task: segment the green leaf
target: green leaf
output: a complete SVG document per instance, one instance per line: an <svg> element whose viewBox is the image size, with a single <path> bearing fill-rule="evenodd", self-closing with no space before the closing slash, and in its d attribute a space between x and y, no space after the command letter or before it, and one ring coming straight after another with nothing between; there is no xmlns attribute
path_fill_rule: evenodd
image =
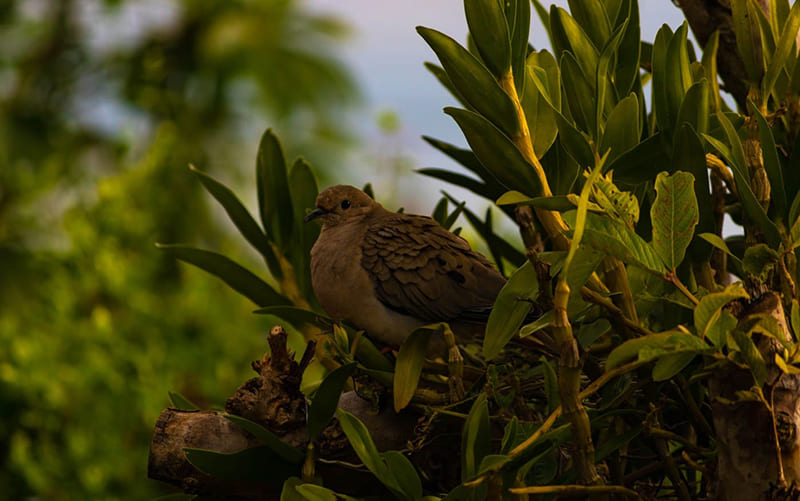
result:
<svg viewBox="0 0 800 501"><path fill-rule="evenodd" d="M490 471L496 471L504 465L511 461L512 457L502 454L490 454L485 456L481 462L478 472L478 476Z"/></svg>
<svg viewBox="0 0 800 501"><path fill-rule="evenodd" d="M445 108L445 113L452 116L461 129L474 153L485 167L502 183L509 189L514 189L533 196L541 194L541 185L532 167L525 159L513 143L502 132L481 116L470 111L454 108Z"/></svg>
<svg viewBox="0 0 800 501"><path fill-rule="evenodd" d="M772 132L766 120L757 107L751 104L753 114L758 122L759 132L759 136L761 144L764 167L771 187L770 198L771 205L773 205L779 217L782 218L787 214L788 203L785 191L785 187L779 155ZM800 14L797 19L800 20ZM800 9L796 9L799 13Z"/></svg>
<svg viewBox="0 0 800 501"><path fill-rule="evenodd" d="M610 256L616 257L625 263L635 265L660 275L666 271L663 262L656 251L646 242L623 224L608 217L587 213L587 223L582 240L584 244L594 248Z"/></svg>
<svg viewBox="0 0 800 501"><path fill-rule="evenodd" d="M299 465L304 461L305 457L304 452L284 442L273 433L259 424L242 417L230 414L224 414L223 416L251 434L286 462Z"/></svg>
<svg viewBox="0 0 800 501"><path fill-rule="evenodd" d="M741 259L737 256L730 250L725 242L722 238L715 234L709 233L702 233L697 236L710 243L713 246L723 251L734 260L741 266Z"/></svg>
<svg viewBox="0 0 800 501"><path fill-rule="evenodd" d="M287 165L278 139L270 128L262 136L257 157L256 169L257 177L257 187L259 206L262 223L268 237L283 251L287 251L295 222L287 176Z"/></svg>
<svg viewBox="0 0 800 501"><path fill-rule="evenodd" d="M249 212L230 189L196 168L190 164L190 169L198 178L206 189L222 206L243 237L263 256L271 274L278 279L282 279L283 271L269 241L261 228Z"/></svg>
<svg viewBox="0 0 800 501"><path fill-rule="evenodd" d="M490 193L497 194L487 198L492 200L505 191L502 186L486 167L482 164L471 150L459 148L445 142L437 140L427 136L423 136L423 139L432 146L475 174L486 183L486 191Z"/></svg>
<svg viewBox="0 0 800 501"><path fill-rule="evenodd" d="M611 326L608 320L602 318L592 323L582 323L576 335L577 340L582 348L587 348L609 330Z"/></svg>
<svg viewBox="0 0 800 501"><path fill-rule="evenodd" d="M309 483L295 486L295 491L301 495L301 499L308 501L359 501L359 498L356 498L338 493L325 487ZM282 498L281 501L289 501Z"/></svg>
<svg viewBox="0 0 800 501"><path fill-rule="evenodd" d="M554 369L544 357L541 357L540 360L543 373L544 385L545 392L547 403L547 410L548 414L554 412L561 404L560 395L558 385L558 378Z"/></svg>
<svg viewBox="0 0 800 501"><path fill-rule="evenodd" d="M306 298L314 297L311 284L310 267L310 251L317 239L320 231L320 224L306 224L301 217L297 217L294 222L293 239L287 256L291 258L296 280ZM318 192L317 182L309 164L303 158L298 158L289 170L288 183L294 214L304 214L306 209L314 209Z"/></svg>
<svg viewBox="0 0 800 501"><path fill-rule="evenodd" d="M661 333L644 336L628 340L617 347L610 353L606 361L605 368L607 372L617 367L630 360L638 357L641 350L648 348L653 348L665 346L674 332Z"/></svg>
<svg viewBox="0 0 800 501"><path fill-rule="evenodd" d="M598 152L602 154L608 154L607 162L612 162L621 155L638 145L641 135L641 126L639 122L639 105L636 94L631 94L619 102L609 115L606 124Z"/></svg>
<svg viewBox="0 0 800 501"><path fill-rule="evenodd" d="M595 91L594 86L590 84L574 56L566 51L561 57L560 66L562 74L562 84L571 114L579 130L595 139L597 126L594 97Z"/></svg>
<svg viewBox="0 0 800 501"><path fill-rule="evenodd" d="M604 4L598 0L568 0L569 10L575 20L583 29L591 40L595 47L603 47L607 42L611 36L611 28L609 19Z"/></svg>
<svg viewBox="0 0 800 501"><path fill-rule="evenodd" d="M470 106L466 99L460 93L455 87L444 69L436 64L429 62L425 62L424 66L439 82L462 106L466 107Z"/></svg>
<svg viewBox="0 0 800 501"><path fill-rule="evenodd" d="M745 272L753 275L763 281L766 280L770 272L774 270L780 260L779 254L774 250L762 243L760 243L746 248L742 262L743 268Z"/></svg>
<svg viewBox="0 0 800 501"><path fill-rule="evenodd" d="M471 479L477 474L479 466L484 457L490 453L491 449L490 442L491 438L488 405L485 393L481 393L474 402L465 422L462 435L462 461L461 478L462 482Z"/></svg>
<svg viewBox="0 0 800 501"><path fill-rule="evenodd" d="M703 133L707 132L710 109L709 85L707 79L701 79L700 81L692 85L686 92L679 109L676 125L678 131L682 125L686 123L690 124L698 133Z"/></svg>
<svg viewBox="0 0 800 501"><path fill-rule="evenodd" d="M243 267L226 257L213 252L175 244L157 244L158 247L183 261L196 266L221 279L233 289L260 306L275 305L289 305L290 301L281 295L265 282Z"/></svg>
<svg viewBox="0 0 800 501"><path fill-rule="evenodd" d="M706 338L710 341L719 349L723 348L726 344L728 336L736 328L738 321L731 313L726 310L722 309L716 320L711 322L705 332Z"/></svg>
<svg viewBox="0 0 800 501"><path fill-rule="evenodd" d="M692 239L699 215L694 189L694 175L682 171L678 171L671 175L663 172L658 175L655 182L656 198L651 208L651 219L653 227L653 248L668 269L674 271L683 260L687 248Z"/></svg>
<svg viewBox="0 0 800 501"><path fill-rule="evenodd" d="M628 95L632 90L636 81L639 77L640 57L641 46L640 42L641 38L639 20L639 11L638 0L624 0L617 15L616 26L620 25L627 20L627 25L617 55L614 82L618 97Z"/></svg>
<svg viewBox="0 0 800 501"><path fill-rule="evenodd" d="M603 118L607 110L616 104L617 98L613 90L613 86L612 75L609 75L609 67L613 58L615 58L627 25L627 21L615 30L611 38L604 46L598 61L597 71L595 77L596 81L595 90L595 122L597 129L593 132L593 137L600 139L602 130Z"/></svg>
<svg viewBox="0 0 800 501"><path fill-rule="evenodd" d="M670 379L684 369L698 354L691 352L690 352L667 355L657 360L652 372L653 381L665 381Z"/></svg>
<svg viewBox="0 0 800 501"><path fill-rule="evenodd" d="M492 228L490 216L491 212L491 208L487 208L487 217L485 221L481 220L475 213L465 207L463 213L470 224L475 230L486 242L495 260L495 264L500 268L502 263L501 259L505 259L517 266L521 266L526 259L524 254L518 250L503 238L497 235ZM449 200L454 203L459 203L456 199L445 193Z"/></svg>
<svg viewBox="0 0 800 501"><path fill-rule="evenodd" d="M568 52L577 62L580 67L579 74L595 76L599 57L597 48L591 41L579 24L562 8L552 5L550 12L550 34L554 51L558 56ZM590 96L594 95L594 87L592 86Z"/></svg>
<svg viewBox="0 0 800 501"><path fill-rule="evenodd" d="M540 317L534 321L524 326L520 330L520 338L523 338L535 333L540 330L552 325L554 318L553 310L549 310Z"/></svg>
<svg viewBox="0 0 800 501"><path fill-rule="evenodd" d="M766 379L767 373L766 365L763 357L755 345L752 339L745 333L736 328L731 334L738 348L744 362L748 367L752 375L757 386L763 386Z"/></svg>
<svg viewBox="0 0 800 501"><path fill-rule="evenodd" d="M640 361L647 361L682 353L695 354L708 351L709 347L706 343L696 336L678 331L670 331L662 333L654 334L628 340L616 348L610 353L606 362L606 372L633 358L637 358ZM677 366L677 359L664 363L663 367L659 369L659 376L665 375Z"/></svg>
<svg viewBox="0 0 800 501"><path fill-rule="evenodd" d="M310 440L315 440L318 435L330 421L337 407L341 393L348 379L353 373L356 367L356 363L352 362L341 366L332 371L325 377L311 400L308 410L307 419L307 428Z"/></svg>
<svg viewBox="0 0 800 501"><path fill-rule="evenodd" d="M498 0L464 0L464 9L469 30L483 62L498 80L511 70L511 46L510 35L503 6Z"/></svg>
<svg viewBox="0 0 800 501"><path fill-rule="evenodd" d="M760 81L764 72L761 39L756 18L757 14L754 9L759 9L749 0L738 0L730 3L732 13L733 25L737 48L749 80L755 82Z"/></svg>
<svg viewBox="0 0 800 501"><path fill-rule="evenodd" d="M532 307L532 301L536 300L539 294L538 274L527 259L524 264L515 271L498 294L488 320L483 343L483 354L486 361L491 360L501 353L503 348L518 330Z"/></svg>
<svg viewBox="0 0 800 501"><path fill-rule="evenodd" d="M781 71L786 67L786 63L790 60L792 50L796 43L797 34L800 29L800 3L795 1L782 29L780 37L761 83L762 97L765 101L770 94Z"/></svg>
<svg viewBox="0 0 800 501"><path fill-rule="evenodd" d="M395 493L401 493L400 497L403 498L402 491L396 480L379 453L367 429L361 421L353 415L340 408L336 414L343 430L355 452L361 461L367 468L371 472L388 488Z"/></svg>
<svg viewBox="0 0 800 501"><path fill-rule="evenodd" d="M585 168L594 165L594 155L588 139L584 133L580 131L562 114L558 112L555 117L558 125L560 141L567 153L578 163L579 167Z"/></svg>
<svg viewBox="0 0 800 501"><path fill-rule="evenodd" d="M698 223L695 232L712 232L716 230L716 225L711 198L704 148L701 140L689 124L684 123L679 127L674 139L672 158L673 164L678 168L694 175L694 192L697 198L699 213ZM705 241L696 237L692 241L688 250L691 259L695 262L704 262L710 259L712 249Z"/></svg>
<svg viewBox="0 0 800 501"><path fill-rule="evenodd" d="M171 405L171 407L182 410L199 410L200 408L195 404L179 393L177 392L169 391L168 393Z"/></svg>
<svg viewBox="0 0 800 501"><path fill-rule="evenodd" d="M721 105L720 90L717 71L717 53L719 45L719 30L712 32L704 48L701 61L703 66L706 78L710 85L710 93L713 104L713 111L715 112L721 109Z"/></svg>
<svg viewBox="0 0 800 501"><path fill-rule="evenodd" d="M544 50L542 54L534 52L529 56L524 75L525 88L521 103L526 119L535 154L540 158L547 152L554 142L558 133L558 125L556 119L556 112L536 85L534 68L542 62L553 58ZM554 60L551 62L555 67L554 71L559 72Z"/></svg>
<svg viewBox="0 0 800 501"><path fill-rule="evenodd" d="M635 184L652 179L661 171L671 169L671 164L669 160L669 150L665 150L662 139L663 133L659 132L639 143L632 149L625 152L611 162L606 171L614 170L614 177L619 181Z"/></svg>
<svg viewBox="0 0 800 501"><path fill-rule="evenodd" d="M299 466L285 462L267 446L258 446L231 453L221 453L209 450L190 448L183 448L186 458L195 468L215 478L226 480L267 483L279 487L288 477L300 475Z"/></svg>
<svg viewBox="0 0 800 501"><path fill-rule="evenodd" d="M430 337L435 334L434 330L428 327L421 327L413 331L403 342L398 353L393 382L394 408L397 413L407 406L413 397L418 385L423 365L427 352Z"/></svg>
<svg viewBox="0 0 800 501"><path fill-rule="evenodd" d="M791 327L795 337L795 339L800 340L800 304L797 299L793 299L792 302L790 317L791 323Z"/></svg>
<svg viewBox="0 0 800 501"><path fill-rule="evenodd" d="M386 451L380 455L387 465L388 469L395 478L397 483L405 494L407 499L415 501L422 499L423 492L422 485L420 478L411 462L401 453L397 451Z"/></svg>
<svg viewBox="0 0 800 501"><path fill-rule="evenodd" d="M515 135L519 129L516 111L510 97L504 92L490 72L471 54L454 40L446 35L435 30L418 26L417 31L433 49L454 86L458 91L474 109L509 136Z"/></svg>
<svg viewBox="0 0 800 501"><path fill-rule="evenodd" d="M668 77L670 69L667 56L668 46L674 35L670 27L665 24L657 32L652 49L652 93L653 105L659 130L669 134L678 112L679 102L673 104L670 99L671 94L668 90Z"/></svg>
<svg viewBox="0 0 800 501"><path fill-rule="evenodd" d="M505 2L506 7L505 13L511 34L511 45L513 74L517 92L520 97L524 97L524 92L526 59L528 54L530 25L531 21L531 6L529 0L509 0Z"/></svg>
<svg viewBox="0 0 800 501"><path fill-rule="evenodd" d="M698 334L701 338L706 336L709 330L718 319L721 313L723 307L732 301L739 299L745 299L749 297L746 291L738 284L728 286L723 292L710 293L704 296L700 299L700 303L694 308L694 324Z"/></svg>
<svg viewBox="0 0 800 501"><path fill-rule="evenodd" d="M487 184L473 178L449 170L432 168L417 169L416 172L426 176L441 180L468 190L478 195L488 199L493 199L496 192L491 189ZM500 193L507 191L497 182L498 189Z"/></svg>
<svg viewBox="0 0 800 501"><path fill-rule="evenodd" d="M688 24L685 20L684 23L676 30L667 47L666 62L667 66L666 81L666 86L665 88L672 112L678 112L688 90L692 84L692 77L687 47ZM672 130L679 124L672 121L672 125L668 130Z"/></svg>

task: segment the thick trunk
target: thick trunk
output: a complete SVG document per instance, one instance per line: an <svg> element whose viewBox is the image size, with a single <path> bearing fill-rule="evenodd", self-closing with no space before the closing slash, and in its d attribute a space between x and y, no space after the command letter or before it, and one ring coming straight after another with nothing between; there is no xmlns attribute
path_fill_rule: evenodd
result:
<svg viewBox="0 0 800 501"><path fill-rule="evenodd" d="M717 498L722 500L763 499L771 492L792 492L796 489L791 484L800 478L800 451L797 446L800 418L800 376L783 374L774 362L775 354L783 350L782 343L771 337L755 335L754 339L767 367L767 376L763 391L765 399L772 407L771 411L764 402L740 399L742 392L749 392L754 384L751 372L736 368L715 373L710 382L709 389L717 442ZM782 328L786 340L791 340L791 335L786 325L784 311L778 294L768 292L740 314L740 323L756 315L771 315Z"/></svg>

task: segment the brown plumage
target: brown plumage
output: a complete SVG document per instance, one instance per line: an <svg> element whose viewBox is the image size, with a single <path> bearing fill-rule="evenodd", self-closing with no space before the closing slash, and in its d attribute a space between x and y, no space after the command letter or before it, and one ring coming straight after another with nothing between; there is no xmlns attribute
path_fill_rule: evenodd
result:
<svg viewBox="0 0 800 501"><path fill-rule="evenodd" d="M320 219L323 223L322 231L311 252L312 285L321 305L333 319L347 321L385 343L399 344L417 327L439 321L458 323L472 321L483 316L484 320L505 280L486 258L471 249L467 241L443 228L434 220L425 216L389 212L363 192L352 186L336 185L325 190L317 197L316 208L305 220Z"/></svg>

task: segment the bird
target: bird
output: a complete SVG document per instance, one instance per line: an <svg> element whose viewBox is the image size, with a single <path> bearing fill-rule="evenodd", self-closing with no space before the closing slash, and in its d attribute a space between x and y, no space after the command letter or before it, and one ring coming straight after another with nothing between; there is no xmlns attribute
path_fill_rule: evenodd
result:
<svg viewBox="0 0 800 501"><path fill-rule="evenodd" d="M448 322L459 337L482 334L491 308L506 279L484 256L473 250L465 239L447 230L431 217L389 211L358 188L346 185L335 185L323 190L316 199L314 209L304 217L305 221L319 220L323 223L319 236L311 250L311 276L313 289L322 308L336 321L348 322L384 344L398 346L417 328L437 322Z"/></svg>

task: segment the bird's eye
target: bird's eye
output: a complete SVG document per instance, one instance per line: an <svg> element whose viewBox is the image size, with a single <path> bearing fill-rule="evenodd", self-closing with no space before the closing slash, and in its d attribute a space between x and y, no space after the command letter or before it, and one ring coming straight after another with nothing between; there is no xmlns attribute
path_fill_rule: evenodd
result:
<svg viewBox="0 0 800 501"><path fill-rule="evenodd" d="M348 209L351 205L351 204L350 200L346 199L340 203L342 209Z"/></svg>

